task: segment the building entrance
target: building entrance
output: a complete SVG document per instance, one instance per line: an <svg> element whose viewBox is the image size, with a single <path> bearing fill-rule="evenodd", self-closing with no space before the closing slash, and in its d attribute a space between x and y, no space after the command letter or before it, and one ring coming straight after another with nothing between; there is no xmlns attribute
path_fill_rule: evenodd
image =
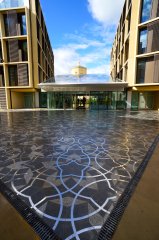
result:
<svg viewBox="0 0 159 240"><path fill-rule="evenodd" d="M76 104L75 108L78 109L88 109L89 108L89 104L90 94L88 93L77 93L76 96Z"/></svg>
<svg viewBox="0 0 159 240"><path fill-rule="evenodd" d="M126 92L48 92L47 97L47 104L48 108L57 109L81 109L100 110L111 110L122 109L126 109Z"/></svg>

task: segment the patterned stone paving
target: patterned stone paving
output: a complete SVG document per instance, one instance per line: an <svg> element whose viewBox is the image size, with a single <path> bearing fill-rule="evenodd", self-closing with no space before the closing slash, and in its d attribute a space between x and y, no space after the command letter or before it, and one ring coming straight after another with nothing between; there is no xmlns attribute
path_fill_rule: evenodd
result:
<svg viewBox="0 0 159 240"><path fill-rule="evenodd" d="M0 179L12 189L32 208L40 215L49 226L51 226L60 237L65 240L94 240L98 238L98 234L102 226L106 220L118 199L143 159L148 149L159 132L159 112L132 112L82 111L37 111L35 112L20 112L0 113Z"/></svg>

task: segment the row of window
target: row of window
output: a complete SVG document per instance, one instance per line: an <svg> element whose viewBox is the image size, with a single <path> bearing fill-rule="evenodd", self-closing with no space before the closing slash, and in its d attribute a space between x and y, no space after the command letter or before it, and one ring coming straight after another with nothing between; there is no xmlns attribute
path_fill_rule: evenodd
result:
<svg viewBox="0 0 159 240"><path fill-rule="evenodd" d="M50 41L47 30L43 14L41 9L39 0L37 0L35 1L36 5L37 21L37 33L38 39L41 45L43 44L44 45L43 48L43 50L45 46L46 47L45 45L46 43L50 51L52 51L52 49ZM44 37L44 41L43 39Z"/></svg>
<svg viewBox="0 0 159 240"><path fill-rule="evenodd" d="M37 29L38 47L38 54L39 72L38 70L39 76L39 82L42 82L46 80L47 79L52 77L54 73L54 58L52 49L45 24L44 19L40 6L39 1L37 0L36 3L36 7L37 17L36 21L37 25Z"/></svg>

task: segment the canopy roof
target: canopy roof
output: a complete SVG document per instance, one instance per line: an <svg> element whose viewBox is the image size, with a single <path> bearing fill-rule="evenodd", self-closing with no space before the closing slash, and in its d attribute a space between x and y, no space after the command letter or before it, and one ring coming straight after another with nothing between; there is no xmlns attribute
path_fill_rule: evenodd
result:
<svg viewBox="0 0 159 240"><path fill-rule="evenodd" d="M110 83L115 81L111 80L109 76L105 74L89 74L77 76L75 75L73 75L69 74L71 75L56 75L55 78L51 78L45 81L45 83L51 83L51 82L67 84L68 82L68 84L72 83L73 84L78 83L76 84L83 83Z"/></svg>
<svg viewBox="0 0 159 240"><path fill-rule="evenodd" d="M123 91L128 85L127 83L122 81L118 79L114 81L110 79L108 75L102 74L89 74L85 75L78 76L70 75L58 75L53 78L49 79L45 82L39 84L39 86L42 90L43 91Z"/></svg>

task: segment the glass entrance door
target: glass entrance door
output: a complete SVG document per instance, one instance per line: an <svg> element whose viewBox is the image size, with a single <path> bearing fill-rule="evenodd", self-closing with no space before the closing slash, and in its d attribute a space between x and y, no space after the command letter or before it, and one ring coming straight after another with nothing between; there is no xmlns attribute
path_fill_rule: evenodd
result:
<svg viewBox="0 0 159 240"><path fill-rule="evenodd" d="M63 108L66 109L73 109L73 95L68 93L69 94L65 93L64 96L64 104Z"/></svg>
<svg viewBox="0 0 159 240"><path fill-rule="evenodd" d="M33 94L31 93L25 93L24 96L24 107L27 108L33 108Z"/></svg>
<svg viewBox="0 0 159 240"><path fill-rule="evenodd" d="M76 109L88 109L89 107L89 101L90 97L89 93L85 92L80 92L76 94Z"/></svg>

